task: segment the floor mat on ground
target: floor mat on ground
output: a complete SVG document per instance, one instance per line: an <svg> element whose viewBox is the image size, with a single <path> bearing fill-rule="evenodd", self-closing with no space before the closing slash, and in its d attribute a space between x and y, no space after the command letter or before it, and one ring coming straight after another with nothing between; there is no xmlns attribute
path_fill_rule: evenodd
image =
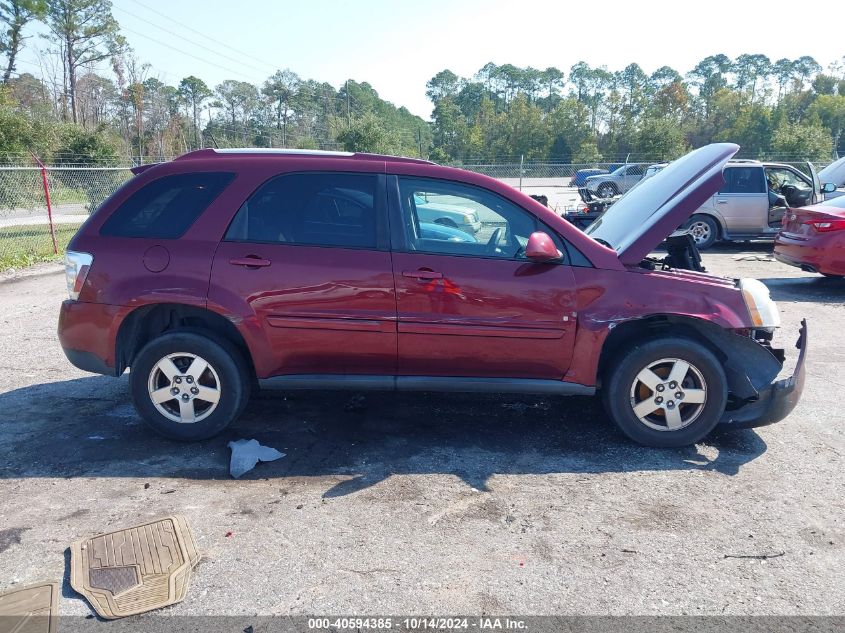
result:
<svg viewBox="0 0 845 633"><path fill-rule="evenodd" d="M13 589L0 594L0 633L12 632L17 633L53 633L57 630L60 584L53 582L44 582Z"/></svg>
<svg viewBox="0 0 845 633"><path fill-rule="evenodd" d="M86 598L101 617L111 619L142 613L180 602L186 594L192 569L200 559L193 536L184 517L170 516L148 523L77 541L71 546L71 586Z"/></svg>

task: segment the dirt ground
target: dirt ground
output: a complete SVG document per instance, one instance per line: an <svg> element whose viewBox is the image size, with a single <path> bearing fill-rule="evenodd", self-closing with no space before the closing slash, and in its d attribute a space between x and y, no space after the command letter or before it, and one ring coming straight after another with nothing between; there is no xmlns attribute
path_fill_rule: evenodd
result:
<svg viewBox="0 0 845 633"><path fill-rule="evenodd" d="M740 245L704 254L705 263L714 273L762 278L781 307L784 323L780 336L792 368L800 318L809 319L808 381L802 402L786 422L754 431L721 431L693 449L657 450L635 446L619 435L593 400L517 396L309 392L264 394L252 401L241 421L218 438L190 445L168 442L146 431L128 401L127 381L77 372L64 358L55 334L59 302L67 295L59 266L49 264L0 282L0 588L64 577L62 614L90 614L89 606L68 586L65 550L73 540L171 513L187 515L204 557L196 571L186 601L167 610L171 614L837 614L845 614L844 428L845 356L840 335L845 322L845 283L807 274L769 260L770 246ZM260 464L239 482L228 478L229 440L251 437L288 455L277 462Z"/></svg>

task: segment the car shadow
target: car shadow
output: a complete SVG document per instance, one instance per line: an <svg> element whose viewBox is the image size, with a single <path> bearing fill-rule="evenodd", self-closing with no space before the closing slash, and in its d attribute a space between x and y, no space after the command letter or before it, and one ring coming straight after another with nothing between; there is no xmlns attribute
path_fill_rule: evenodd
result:
<svg viewBox="0 0 845 633"><path fill-rule="evenodd" d="M218 437L195 443L172 442L156 436L138 419L127 399L127 381L98 376L31 386L0 394L0 449L6 457L0 469L0 478L53 477L147 477L228 480L229 440L252 437L287 454L284 459L264 464L243 476L242 480L295 477L327 477L325 497L337 497L360 491L396 474L452 474L478 490L486 490L489 477L500 475L696 470L710 470L730 476L767 451L766 443L750 430L719 430L697 447L658 450L637 446L621 436L607 419L597 399L466 394L311 392L263 392L254 397L239 421Z"/></svg>
<svg viewBox="0 0 845 633"><path fill-rule="evenodd" d="M760 279L769 289L771 298L776 301L785 301L819 303L840 303L845 302L845 279L839 278L831 278L808 273L806 277L764 278Z"/></svg>

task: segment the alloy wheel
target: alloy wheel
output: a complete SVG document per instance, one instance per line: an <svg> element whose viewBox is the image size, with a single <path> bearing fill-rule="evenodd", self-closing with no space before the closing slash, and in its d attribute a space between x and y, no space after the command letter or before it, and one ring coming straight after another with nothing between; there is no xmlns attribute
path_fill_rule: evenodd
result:
<svg viewBox="0 0 845 633"><path fill-rule="evenodd" d="M207 361L198 355L186 352L181 352L168 355L158 361L151 370L148 382L148 390L149 396L158 412L173 421L181 424L199 422L211 415L219 403L221 392L220 380L216 371Z"/></svg>
<svg viewBox="0 0 845 633"><path fill-rule="evenodd" d="M630 388L630 403L634 413L641 423L652 429L660 431L676 431L690 425L702 414L707 398L707 385L700 370L688 362L677 358L664 358L651 363L637 374Z"/></svg>
<svg viewBox="0 0 845 633"><path fill-rule="evenodd" d="M711 237L711 227L705 222L697 221L690 224L688 228L692 235L697 245L708 242Z"/></svg>

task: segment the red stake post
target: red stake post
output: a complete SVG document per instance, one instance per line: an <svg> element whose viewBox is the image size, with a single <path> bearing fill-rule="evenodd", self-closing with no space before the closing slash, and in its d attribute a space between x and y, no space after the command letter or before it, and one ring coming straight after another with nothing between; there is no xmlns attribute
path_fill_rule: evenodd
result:
<svg viewBox="0 0 845 633"><path fill-rule="evenodd" d="M40 168L47 209L48 221L52 242L54 250L54 254L58 254L58 251L54 225L52 215L51 201L47 176L47 171L45 166L35 154L32 154L33 158Z"/></svg>

